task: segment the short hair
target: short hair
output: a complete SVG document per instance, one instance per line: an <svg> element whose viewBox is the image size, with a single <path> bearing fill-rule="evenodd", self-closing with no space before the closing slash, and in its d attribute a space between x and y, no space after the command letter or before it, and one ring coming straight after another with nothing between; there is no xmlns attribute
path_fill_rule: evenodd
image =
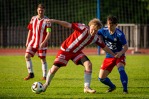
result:
<svg viewBox="0 0 149 99"><path fill-rule="evenodd" d="M88 24L89 26L93 25L97 27L97 28L101 28L103 26L101 21L99 19L95 18L94 18L91 20L90 21Z"/></svg>
<svg viewBox="0 0 149 99"><path fill-rule="evenodd" d="M41 3L37 5L39 6L36 8L40 8L45 9L45 5Z"/></svg>
<svg viewBox="0 0 149 99"><path fill-rule="evenodd" d="M112 24L117 24L118 22L118 20L116 16L110 15L107 17L107 20L110 20Z"/></svg>

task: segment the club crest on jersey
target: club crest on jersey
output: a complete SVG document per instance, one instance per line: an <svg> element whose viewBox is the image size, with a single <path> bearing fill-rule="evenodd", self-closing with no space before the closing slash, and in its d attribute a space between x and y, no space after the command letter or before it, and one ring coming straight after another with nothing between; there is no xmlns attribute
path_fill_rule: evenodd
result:
<svg viewBox="0 0 149 99"><path fill-rule="evenodd" d="M64 59L65 59L65 55L61 54L57 57Z"/></svg>
<svg viewBox="0 0 149 99"><path fill-rule="evenodd" d="M117 41L117 38L114 38L114 41Z"/></svg>

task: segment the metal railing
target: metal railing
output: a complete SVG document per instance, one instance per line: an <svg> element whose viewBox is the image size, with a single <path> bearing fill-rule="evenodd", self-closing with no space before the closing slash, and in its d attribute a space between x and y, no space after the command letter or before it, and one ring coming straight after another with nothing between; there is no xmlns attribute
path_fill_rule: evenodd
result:
<svg viewBox="0 0 149 99"><path fill-rule="evenodd" d="M149 48L149 25L131 24L118 24L118 28L120 28L125 34L126 38L128 42L128 46L131 48L135 48L136 52L138 49L139 48ZM16 27L10 26L12 27L0 27L0 47L3 48L21 48L25 47L26 39L28 31L26 27ZM52 34L50 39L49 42L49 47L59 47L62 42L63 41L69 36L72 31L59 26L54 26L52 30ZM91 47L93 47L92 45Z"/></svg>

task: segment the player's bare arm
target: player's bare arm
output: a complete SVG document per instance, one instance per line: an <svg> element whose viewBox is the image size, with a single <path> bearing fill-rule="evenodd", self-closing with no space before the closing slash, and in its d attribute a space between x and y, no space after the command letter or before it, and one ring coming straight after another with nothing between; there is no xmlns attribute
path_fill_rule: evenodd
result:
<svg viewBox="0 0 149 99"><path fill-rule="evenodd" d="M56 23L67 28L71 28L72 26L72 24L68 22L59 20L53 19L48 19L47 22Z"/></svg>
<svg viewBox="0 0 149 99"><path fill-rule="evenodd" d="M40 48L43 48L50 38L51 36L51 32L48 32L46 36L44 41L40 44Z"/></svg>
<svg viewBox="0 0 149 99"><path fill-rule="evenodd" d="M30 29L28 32L28 34L26 42L26 46L27 48L29 41L30 43L31 38L31 34L32 36L31 31Z"/></svg>
<svg viewBox="0 0 149 99"><path fill-rule="evenodd" d="M115 53L114 53L106 46L102 49L113 56L115 56Z"/></svg>
<svg viewBox="0 0 149 99"><path fill-rule="evenodd" d="M123 55L121 54L124 54L128 49L128 45L126 43L123 47L123 50L119 52L116 53L116 57L119 58Z"/></svg>

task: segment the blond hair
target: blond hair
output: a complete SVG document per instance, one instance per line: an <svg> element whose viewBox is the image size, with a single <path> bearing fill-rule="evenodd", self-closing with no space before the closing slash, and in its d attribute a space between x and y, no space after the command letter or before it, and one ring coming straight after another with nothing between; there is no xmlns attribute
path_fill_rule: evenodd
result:
<svg viewBox="0 0 149 99"><path fill-rule="evenodd" d="M93 25L98 29L102 27L103 26L101 21L99 19L95 18L91 20L90 21L88 24L89 26Z"/></svg>

